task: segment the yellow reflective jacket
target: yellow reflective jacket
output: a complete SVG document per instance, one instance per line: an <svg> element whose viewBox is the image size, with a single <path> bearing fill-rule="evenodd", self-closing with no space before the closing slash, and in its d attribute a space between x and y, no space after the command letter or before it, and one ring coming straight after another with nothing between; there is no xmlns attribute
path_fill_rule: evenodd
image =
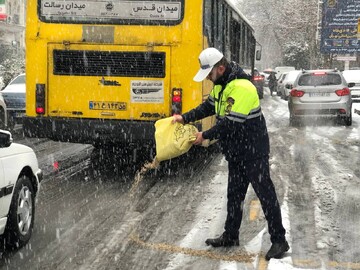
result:
<svg viewBox="0 0 360 270"><path fill-rule="evenodd" d="M208 130L203 132L203 139L219 139L223 154L227 160L237 161L240 160L250 160L257 159L269 154L270 149L269 144L269 139L265 119L262 113L259 99L256 88L249 80L239 77L237 74L241 73L242 69L235 74L235 78L225 78L225 84L221 85L219 84L214 86L208 98L204 102L194 109L182 115L185 123L192 122L215 114L217 118L217 124ZM230 68L235 69L240 67L237 64L232 63Z"/></svg>
<svg viewBox="0 0 360 270"><path fill-rule="evenodd" d="M230 82L226 85L225 89L220 85L215 85L213 89L210 94L209 101L213 104L215 108L215 112L218 118L226 117L231 120L238 122L244 122L248 119L254 118L260 116L261 114L260 104L256 88L249 80L245 79L235 79Z"/></svg>

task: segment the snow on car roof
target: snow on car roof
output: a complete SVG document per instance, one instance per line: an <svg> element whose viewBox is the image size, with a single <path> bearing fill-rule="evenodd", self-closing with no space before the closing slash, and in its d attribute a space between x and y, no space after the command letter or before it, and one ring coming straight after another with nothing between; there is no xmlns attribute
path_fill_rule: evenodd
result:
<svg viewBox="0 0 360 270"><path fill-rule="evenodd" d="M360 82L360 70L344 70L342 73L344 77L347 82Z"/></svg>

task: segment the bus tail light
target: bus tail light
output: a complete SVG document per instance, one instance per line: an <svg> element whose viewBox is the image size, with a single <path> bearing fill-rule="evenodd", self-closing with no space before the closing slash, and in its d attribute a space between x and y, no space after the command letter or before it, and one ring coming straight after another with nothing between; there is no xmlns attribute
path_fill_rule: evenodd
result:
<svg viewBox="0 0 360 270"><path fill-rule="evenodd" d="M38 114L45 114L45 84L36 84L36 96L35 94L36 112Z"/></svg>
<svg viewBox="0 0 360 270"><path fill-rule="evenodd" d="M173 88L172 91L172 115L177 114L181 114L182 110L182 89L180 88Z"/></svg>

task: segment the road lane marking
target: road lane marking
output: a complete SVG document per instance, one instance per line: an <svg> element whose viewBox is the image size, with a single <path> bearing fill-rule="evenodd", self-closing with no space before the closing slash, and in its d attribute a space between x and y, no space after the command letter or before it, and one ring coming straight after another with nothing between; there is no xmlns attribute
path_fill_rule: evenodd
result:
<svg viewBox="0 0 360 270"><path fill-rule="evenodd" d="M348 269L357 270L355 269L360 269L360 263L345 262L340 262L332 261L328 262L328 264L330 267L339 267Z"/></svg>
<svg viewBox="0 0 360 270"><path fill-rule="evenodd" d="M316 268L320 268L322 264L321 260L317 261L309 259L293 259L293 265L294 267L305 268L311 268L315 269Z"/></svg>
<svg viewBox="0 0 360 270"><path fill-rule="evenodd" d="M230 261L234 261L244 263L254 262L253 261L255 254L247 253L243 251L234 252L233 254L229 255L222 254L209 250L197 250L168 244L164 243L154 243L142 241L138 236L132 235L128 238L141 247L153 250L164 251L170 253L176 254L178 253L187 255L191 256L200 257L217 260Z"/></svg>
<svg viewBox="0 0 360 270"><path fill-rule="evenodd" d="M261 256L259 256L259 262L258 260L257 270L266 270L268 267L269 261L267 261L263 255Z"/></svg>
<svg viewBox="0 0 360 270"><path fill-rule="evenodd" d="M261 205L259 200L253 200L250 202L249 219L250 221L254 221L258 219L259 217L260 212L261 208Z"/></svg>

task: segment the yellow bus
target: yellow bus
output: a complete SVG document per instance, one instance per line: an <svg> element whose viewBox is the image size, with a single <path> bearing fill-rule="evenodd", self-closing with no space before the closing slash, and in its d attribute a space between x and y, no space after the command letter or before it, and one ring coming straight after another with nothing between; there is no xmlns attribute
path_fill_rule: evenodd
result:
<svg viewBox="0 0 360 270"><path fill-rule="evenodd" d="M113 143L122 145L153 143L154 137L154 122L159 119L187 111L201 103L207 96L212 88L209 82L197 83L192 80L199 67L198 55L206 47L213 46L224 52L228 59L234 60L245 66L254 68L256 43L253 28L231 0L130 0L126 1L92 0L27 0L26 35L26 116L23 122L24 134L29 137L43 137L66 142L88 143L97 146ZM215 123L213 118L197 124L200 130L205 130Z"/></svg>

